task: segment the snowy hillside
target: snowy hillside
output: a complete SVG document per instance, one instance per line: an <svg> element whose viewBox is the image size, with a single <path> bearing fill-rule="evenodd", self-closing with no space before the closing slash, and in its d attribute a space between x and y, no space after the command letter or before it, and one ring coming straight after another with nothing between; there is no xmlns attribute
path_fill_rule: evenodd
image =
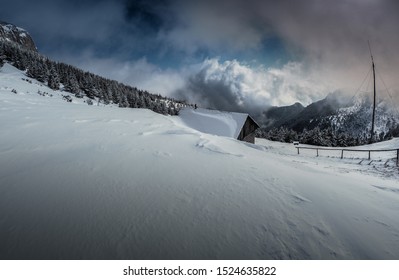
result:
<svg viewBox="0 0 399 280"><path fill-rule="evenodd" d="M371 130L372 102L370 93L364 93L357 97L349 106L343 107L338 110L336 115L329 117L329 120L336 129L347 133L360 134ZM399 105L385 96L379 96L376 107L375 132L379 139L386 135L397 127L399 122L399 117L397 107Z"/></svg>
<svg viewBox="0 0 399 280"><path fill-rule="evenodd" d="M325 156L316 157L312 154L298 154L292 145L259 140L257 145L237 141L231 138L210 135L186 126L178 116L164 116L145 109L132 109L107 106L89 106L82 101L67 102L59 91L53 91L39 83L26 81L23 73L6 64L0 72L0 259L252 259L399 259L399 200L398 171L390 162L386 168L391 176L385 176L384 165L374 168L373 164L360 164L358 159L341 160ZM399 143L396 138L390 145L398 147Z"/></svg>

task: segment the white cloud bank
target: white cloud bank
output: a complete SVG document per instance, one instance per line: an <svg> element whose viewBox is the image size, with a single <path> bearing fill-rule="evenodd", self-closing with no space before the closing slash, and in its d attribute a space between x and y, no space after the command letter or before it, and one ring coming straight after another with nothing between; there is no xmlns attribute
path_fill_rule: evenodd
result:
<svg viewBox="0 0 399 280"><path fill-rule="evenodd" d="M197 103L205 107L217 108L222 110L245 111L258 114L270 106L275 106L290 105L296 102L300 102L303 104L309 104L315 100L323 98L330 90L329 86L324 84L317 79L317 73L312 73L304 67L302 63L298 62L290 62L279 68L252 67L234 60L230 61L221 61L216 58L206 60L200 64L191 67L186 76L184 86L173 93L179 97L185 98L192 102Z"/></svg>

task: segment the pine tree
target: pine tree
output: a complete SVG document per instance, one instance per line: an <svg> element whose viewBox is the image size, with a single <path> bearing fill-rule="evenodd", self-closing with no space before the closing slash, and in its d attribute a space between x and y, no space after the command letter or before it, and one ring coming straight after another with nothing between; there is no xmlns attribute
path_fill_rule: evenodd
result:
<svg viewBox="0 0 399 280"><path fill-rule="evenodd" d="M53 66L52 66L49 72L48 79L48 85L51 89L55 90L58 90L60 86L60 83L58 74Z"/></svg>
<svg viewBox="0 0 399 280"><path fill-rule="evenodd" d="M70 93L74 93L77 98L82 97L80 94L80 90L76 77L73 73L72 73L68 75L67 78L64 83L64 90L70 92Z"/></svg>
<svg viewBox="0 0 399 280"><path fill-rule="evenodd" d="M6 57L2 49L0 47L0 68L3 67L3 66L5 62Z"/></svg>
<svg viewBox="0 0 399 280"><path fill-rule="evenodd" d="M127 100L126 95L122 95L121 93L120 98L120 99L118 103L119 107L124 108L129 107L129 104Z"/></svg>

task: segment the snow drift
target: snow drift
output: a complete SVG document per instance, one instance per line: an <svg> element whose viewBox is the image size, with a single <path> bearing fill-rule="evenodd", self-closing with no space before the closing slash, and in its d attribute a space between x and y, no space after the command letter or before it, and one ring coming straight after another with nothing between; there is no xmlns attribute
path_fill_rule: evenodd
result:
<svg viewBox="0 0 399 280"><path fill-rule="evenodd" d="M75 98L71 104L62 99L62 93L53 91L34 81L30 83L24 80L24 74L6 65L0 72L0 259L399 259L399 190L396 172L390 177L370 172L371 166L363 166L361 171L357 170L357 164L340 162L335 159L302 155L297 156L292 145L262 141L255 145L204 133L187 126L177 117L163 116L144 109L122 109L110 106L89 106ZM38 90L49 92L44 96L37 94Z"/></svg>
<svg viewBox="0 0 399 280"><path fill-rule="evenodd" d="M244 124L248 116L248 114L232 112L225 112L221 111L204 109L200 108L194 109L186 107L180 110L179 114L180 118L185 125L201 132L215 135L228 137L232 138L237 139Z"/></svg>

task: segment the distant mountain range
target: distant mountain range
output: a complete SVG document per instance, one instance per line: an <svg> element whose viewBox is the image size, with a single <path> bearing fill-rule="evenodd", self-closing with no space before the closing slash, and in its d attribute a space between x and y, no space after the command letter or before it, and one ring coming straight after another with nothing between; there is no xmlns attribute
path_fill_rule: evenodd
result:
<svg viewBox="0 0 399 280"><path fill-rule="evenodd" d="M362 93L352 97L339 92L331 93L325 98L313 103L305 107L298 103L289 106L279 107L273 107L263 113L262 131L258 134L267 138L274 138L269 136L274 135L291 133L292 137L288 137L287 141L292 141L294 137L300 139L304 133L315 130L319 132L326 131L336 137L341 134L353 139L359 139L352 144L361 144L367 142L370 137L372 113L372 93ZM390 96L385 93L378 95L376 107L375 134L375 141L385 140L390 138L399 136L399 104L398 100L391 100Z"/></svg>

